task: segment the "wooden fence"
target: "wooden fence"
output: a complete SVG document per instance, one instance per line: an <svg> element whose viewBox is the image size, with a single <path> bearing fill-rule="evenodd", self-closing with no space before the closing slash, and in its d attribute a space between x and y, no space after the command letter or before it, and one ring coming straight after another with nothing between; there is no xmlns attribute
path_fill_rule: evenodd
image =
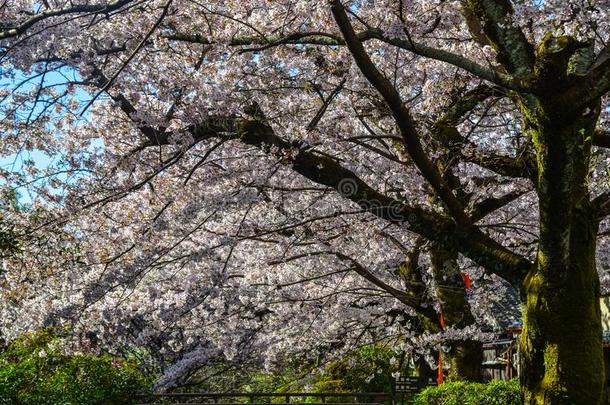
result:
<svg viewBox="0 0 610 405"><path fill-rule="evenodd" d="M378 405L395 404L394 395L390 393L374 393L370 392L348 393L238 393L181 392L181 393L149 394L139 395L136 400L139 405L167 404L180 405L212 405L216 404L223 405L283 405L296 404L319 405Z"/></svg>

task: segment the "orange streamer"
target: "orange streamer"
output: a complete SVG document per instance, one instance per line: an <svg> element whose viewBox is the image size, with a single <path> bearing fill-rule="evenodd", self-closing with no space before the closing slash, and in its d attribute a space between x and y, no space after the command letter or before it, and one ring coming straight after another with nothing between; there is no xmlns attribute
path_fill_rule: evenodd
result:
<svg viewBox="0 0 610 405"><path fill-rule="evenodd" d="M438 366L437 379L437 384L440 385L444 383L444 376L442 362L442 354L439 350Z"/></svg>

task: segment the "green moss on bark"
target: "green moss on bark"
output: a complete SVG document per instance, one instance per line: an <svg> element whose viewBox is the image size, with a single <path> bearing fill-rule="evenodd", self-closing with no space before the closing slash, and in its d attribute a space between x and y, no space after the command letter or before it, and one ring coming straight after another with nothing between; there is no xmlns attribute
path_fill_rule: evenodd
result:
<svg viewBox="0 0 610 405"><path fill-rule="evenodd" d="M545 405L582 404L592 405L601 404L604 378L599 300L599 281L595 266L595 253L598 222L590 205L587 181L591 144L590 140L597 114L584 114L572 122L562 122L561 112L548 103L527 101L523 105L524 115L536 149L539 172L540 241L536 264L524 281L522 294L524 299L524 325L521 344L522 371L521 376L525 404Z"/></svg>
<svg viewBox="0 0 610 405"><path fill-rule="evenodd" d="M522 384L524 392L525 403L538 405L587 404L595 405L601 403L604 377L601 337L601 324L599 302L599 283L595 269L594 258L594 240L586 235L579 235L572 238L571 266L565 274L555 274L555 269L547 268L547 260L540 260L536 269L527 279L524 288L526 297L521 351L522 359ZM579 243L573 239L581 239Z"/></svg>

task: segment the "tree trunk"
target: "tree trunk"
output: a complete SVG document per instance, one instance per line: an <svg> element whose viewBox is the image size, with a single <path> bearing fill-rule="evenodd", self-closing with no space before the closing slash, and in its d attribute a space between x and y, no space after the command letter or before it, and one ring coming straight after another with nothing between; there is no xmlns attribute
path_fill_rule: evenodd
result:
<svg viewBox="0 0 610 405"><path fill-rule="evenodd" d="M557 269L549 268L540 257L536 268L528 277L524 285L526 296L524 316L524 325L521 344L522 378L526 404L597 404L601 403L604 378L601 320L599 302L599 283L594 261L596 227L585 224L570 238L574 245L570 252L570 266L559 276Z"/></svg>
<svg viewBox="0 0 610 405"><path fill-rule="evenodd" d="M602 336L599 299L599 281L595 265L595 255L598 220L591 207L588 189L588 172L592 135L600 106L593 106L571 122L566 121L550 102L546 104L531 97L523 111L536 148L538 167L538 188L540 219L540 238L536 262L524 282L522 293L524 302L523 329L521 344L521 381L525 404L548 405L576 404L591 405L601 404L604 379L604 369L602 351Z"/></svg>
<svg viewBox="0 0 610 405"><path fill-rule="evenodd" d="M482 368L483 354L482 343L478 341L468 340L460 342L454 342L449 353L449 358L450 368L448 376L448 381L457 381L482 382Z"/></svg>
<svg viewBox="0 0 610 405"><path fill-rule="evenodd" d="M437 290L446 325L461 328L471 325L474 321L466 295L465 287L457 262L458 254L447 250L435 243L430 250L433 274L436 280ZM469 341L448 342L450 349L448 353L443 353L444 358L450 365L449 379L455 381L478 381L482 380L481 366L483 355L481 342ZM417 246L408 256L398 269L398 273L407 287L406 292L414 299L420 299L426 294L425 286L418 263L420 248L423 242L418 239ZM419 326L422 332L436 333L441 330L439 314L430 306L418 309ZM419 363L420 373L426 381L433 376L436 382L436 373L426 369L425 361ZM434 359L438 359L438 353L435 353Z"/></svg>
<svg viewBox="0 0 610 405"><path fill-rule="evenodd" d="M446 326L452 326L458 328L462 328L472 325L475 321L466 298L465 287L457 261L458 256L456 252L446 250L436 243L431 250L432 269L436 281L437 295L441 304L441 308ZM478 382L482 380L481 364L483 359L482 343L471 340L450 342L450 351L442 354L447 356L450 367L448 377L449 381L467 381Z"/></svg>
<svg viewBox="0 0 610 405"><path fill-rule="evenodd" d="M419 358L417 362L416 361L416 365L418 372L418 383L420 387L424 387L428 386L430 382L436 382L437 376L437 370L431 368L430 366L424 358ZM434 351L435 358L438 358L438 353Z"/></svg>

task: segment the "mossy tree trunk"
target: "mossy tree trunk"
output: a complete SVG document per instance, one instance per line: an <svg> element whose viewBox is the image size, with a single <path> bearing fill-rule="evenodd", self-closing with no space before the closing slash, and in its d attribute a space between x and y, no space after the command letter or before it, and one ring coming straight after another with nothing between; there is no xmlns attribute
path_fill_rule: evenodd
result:
<svg viewBox="0 0 610 405"><path fill-rule="evenodd" d="M525 301L524 324L521 346L522 368L522 382L526 404L600 404L604 380L604 372L602 352L602 335L599 302L599 283L594 261L596 227L591 224L592 220L585 217L573 222L574 230L569 237L570 243L566 265L557 264L548 254L541 251L538 255L538 263L524 284Z"/></svg>
<svg viewBox="0 0 610 405"><path fill-rule="evenodd" d="M437 286L436 292L440 302L446 326L461 328L474 324L474 320L469 303L466 298L465 286L457 262L458 254L454 251L447 250L438 244L432 244L430 251L433 275ZM471 381L476 382L481 380L482 344L478 342L469 340L448 342L449 351L443 354L450 365L449 379L453 381ZM398 273L408 287L406 293L414 299L420 299L426 295L424 282L422 278L421 270L418 264L420 251L423 244L423 239L419 239L414 250L408 254L405 260L398 269ZM440 315L429 304L417 311L421 332L436 333L441 331L441 325ZM436 371L429 367L424 359L420 359L418 366L420 372L421 382L425 383L431 378L436 381ZM438 352L434 352L434 359L438 358Z"/></svg>
<svg viewBox="0 0 610 405"><path fill-rule="evenodd" d="M465 287L457 261L458 256L457 252L448 250L438 244L434 244L431 251L432 268L436 283L436 289L444 319L445 325L459 329L472 325L475 321L466 297ZM477 382L482 380L481 364L483 359L482 343L472 340L449 341L449 351L443 354L448 356L448 360L450 367L448 377L449 381L470 381Z"/></svg>
<svg viewBox="0 0 610 405"><path fill-rule="evenodd" d="M604 371L602 351L602 335L599 300L600 292L595 263L596 238L598 230L598 219L591 205L588 189L588 175L592 136L599 112L599 105L593 105L576 116L564 113L553 102L553 97L532 97L524 99L522 109L527 129L531 133L537 153L540 224L540 238L536 262L523 283L524 323L521 345L523 403L541 405L583 404L592 405L601 404L604 379Z"/></svg>

